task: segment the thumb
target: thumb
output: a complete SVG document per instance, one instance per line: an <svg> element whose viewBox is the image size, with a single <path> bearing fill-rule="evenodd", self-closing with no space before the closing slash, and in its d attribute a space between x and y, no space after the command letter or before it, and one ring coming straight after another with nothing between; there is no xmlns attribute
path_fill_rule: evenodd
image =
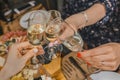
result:
<svg viewBox="0 0 120 80"><path fill-rule="evenodd" d="M37 54L38 50L37 48L34 48L32 49L26 53L23 57L23 59L27 61L29 59L36 54Z"/></svg>

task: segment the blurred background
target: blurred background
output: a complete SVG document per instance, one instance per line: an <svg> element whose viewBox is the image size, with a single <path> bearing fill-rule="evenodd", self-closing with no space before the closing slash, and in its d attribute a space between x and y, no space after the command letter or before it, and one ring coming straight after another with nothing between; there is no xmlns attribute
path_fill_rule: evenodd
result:
<svg viewBox="0 0 120 80"><path fill-rule="evenodd" d="M11 25L12 24L13 27L14 25L15 22L14 20L18 19L18 20L21 18L17 18L23 15L25 13L29 11L37 9L37 10L39 9L43 9L43 8L47 10L52 10L50 9L59 10L61 12L62 10L63 0L0 0L0 35L9 31L11 31L10 27ZM14 22L14 23L13 23L10 22Z"/></svg>

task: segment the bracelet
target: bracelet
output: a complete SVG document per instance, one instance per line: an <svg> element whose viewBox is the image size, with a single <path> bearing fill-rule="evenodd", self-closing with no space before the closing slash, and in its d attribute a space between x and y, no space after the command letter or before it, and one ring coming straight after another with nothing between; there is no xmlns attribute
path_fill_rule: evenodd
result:
<svg viewBox="0 0 120 80"><path fill-rule="evenodd" d="M86 13L87 12L81 12L81 14L83 14L85 18L85 25L86 25L88 21L88 17Z"/></svg>

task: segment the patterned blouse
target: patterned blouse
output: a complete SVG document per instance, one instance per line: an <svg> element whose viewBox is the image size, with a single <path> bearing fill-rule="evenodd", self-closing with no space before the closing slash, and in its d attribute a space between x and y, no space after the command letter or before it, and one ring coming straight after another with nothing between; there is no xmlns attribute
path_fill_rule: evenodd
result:
<svg viewBox="0 0 120 80"><path fill-rule="evenodd" d="M110 42L116 42L120 43L120 1L118 0L64 0L65 2L62 13L62 16L64 19L73 14L83 11L87 9L96 3L100 3L105 5L106 11L106 16L102 19L96 23L87 27L83 28L85 29L79 30L79 31L85 43L86 42L88 46L88 48L93 48L98 46L102 44L104 44Z"/></svg>

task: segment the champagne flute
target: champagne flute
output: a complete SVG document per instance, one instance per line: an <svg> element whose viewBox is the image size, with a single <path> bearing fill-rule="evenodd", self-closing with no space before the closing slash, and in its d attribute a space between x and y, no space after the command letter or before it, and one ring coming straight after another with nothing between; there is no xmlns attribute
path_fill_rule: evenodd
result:
<svg viewBox="0 0 120 80"><path fill-rule="evenodd" d="M50 44L55 42L56 42L56 41L59 37L60 33L61 34L63 27L61 26L62 24L63 19L62 21L62 19L58 17L58 18L55 19L49 22L48 23L48 24L45 31L46 36L46 40L47 40L51 43L47 44L49 45L44 48L46 52L46 54L50 55L49 56L48 58L49 60L50 63L52 59L56 58L61 56L61 53L62 49L63 49L61 44Z"/></svg>
<svg viewBox="0 0 120 80"><path fill-rule="evenodd" d="M45 33L46 33L46 39L51 42L51 41L54 41L56 39L59 33L59 31L60 29L59 29L59 26L61 25L62 19L61 19L61 15L60 12L56 10L50 10L48 12L50 16L49 21L48 21L47 28L46 28ZM57 32L58 34L56 34ZM55 36L54 34L56 34ZM50 37L51 37L51 38ZM51 39L51 40L50 40Z"/></svg>
<svg viewBox="0 0 120 80"><path fill-rule="evenodd" d="M44 31L46 27L47 21L50 20L46 18L49 18L44 14L48 14L48 12L43 10L39 10L37 11L33 11L30 15L28 25L29 23L29 26L27 30L27 36L30 43L35 46L38 45L43 45L42 42L44 42ZM36 55L32 58L35 59Z"/></svg>
<svg viewBox="0 0 120 80"><path fill-rule="evenodd" d="M61 26L62 22L62 19L58 18L54 19L54 20L49 22L45 31L46 35L46 39L50 41L50 42L54 42L59 36L61 33L61 29L64 27Z"/></svg>
<svg viewBox="0 0 120 80"><path fill-rule="evenodd" d="M28 22L29 26L27 30L27 35L29 42L33 45L43 45L44 39L44 33L46 26L46 25L48 21L50 16L49 15L47 11L43 10L36 10L38 11L34 11L30 14Z"/></svg>
<svg viewBox="0 0 120 80"><path fill-rule="evenodd" d="M49 15L47 11L41 10L36 10L38 11L33 11L30 15L28 25L29 23L29 26L27 30L27 36L29 41L33 46L37 48L37 46L41 46L44 45L44 39L45 35L44 30L45 32L46 25L49 19ZM37 53L36 55L35 53L31 60L32 66L32 68L36 70L43 69L42 64L44 63L39 60L38 59ZM47 73L45 70L45 68L42 72L44 72L45 76ZM43 58L40 54L39 56L41 56ZM42 73L39 74L41 75Z"/></svg>

